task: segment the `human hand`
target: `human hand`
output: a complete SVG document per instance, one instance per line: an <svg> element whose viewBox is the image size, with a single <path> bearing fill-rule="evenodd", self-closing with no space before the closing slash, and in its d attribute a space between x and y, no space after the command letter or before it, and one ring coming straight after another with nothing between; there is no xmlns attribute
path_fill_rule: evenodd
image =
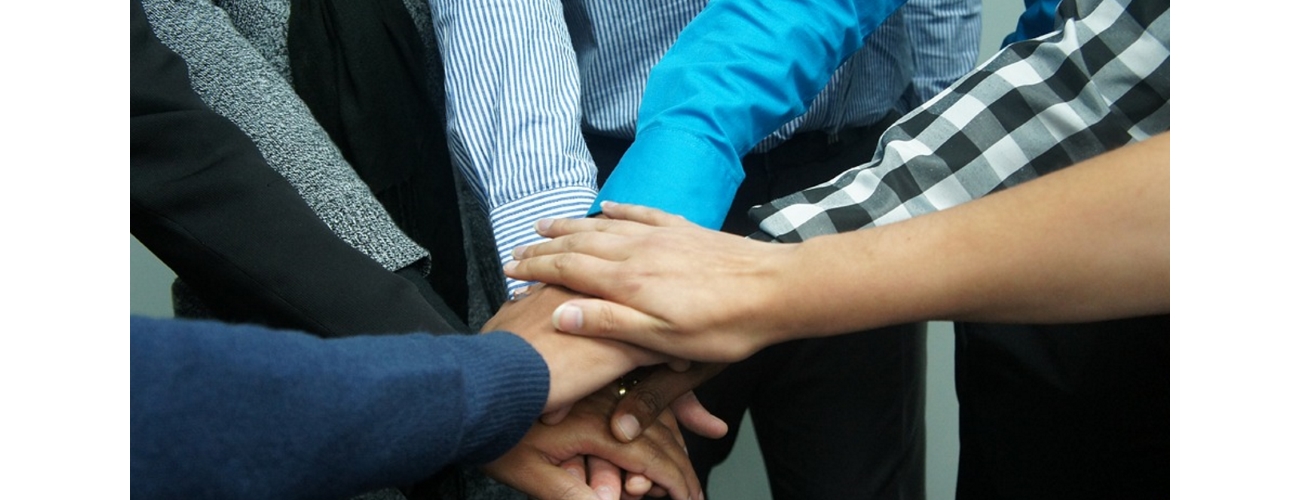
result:
<svg viewBox="0 0 1300 500"><path fill-rule="evenodd" d="M699 435L716 439L725 435L728 429L727 424L704 408L691 390L720 371L727 365L719 364L694 363L689 370L681 371L662 366L638 369L624 378L617 386L622 393L610 419L611 430L616 438L624 442L631 442L641 434L641 429L647 426L675 421ZM616 492L623 486L623 500L638 500L643 496L661 497L666 494L648 479L638 474L628 473L626 479L618 467L598 456L574 457L560 465L572 474L584 480L595 490ZM672 426L680 440L676 425Z"/></svg>
<svg viewBox="0 0 1300 500"><path fill-rule="evenodd" d="M553 240L515 250L516 261L506 265L506 274L511 278L560 284L580 292L604 298L570 300L555 311L552 321L562 331L588 336L622 340L673 356L699 361L732 362L744 359L764 347L781 341L801 328L799 315L784 315L790 304L779 303L797 246L764 243L701 228L682 219L654 209L605 202L601 207L611 220L587 218L539 221L538 233Z"/></svg>
<svg viewBox="0 0 1300 500"><path fill-rule="evenodd" d="M565 301L580 296L562 287L534 285L526 297L508 302L483 326L483 331L508 331L521 337L536 349L545 361L550 372L550 387L544 412L554 412L562 409L637 367L661 363L667 361L664 356L624 343L612 340L585 338L564 334L555 330L550 321L553 310Z"/></svg>
<svg viewBox="0 0 1300 500"><path fill-rule="evenodd" d="M727 424L704 408L695 396L693 389L722 371L728 364L718 363L693 363L689 369L684 371L671 370L663 366L639 369L622 379L633 381L619 384L626 391L617 404L610 421L611 432L621 441L630 442L640 434L642 428L657 419L664 410L670 409L678 423L700 436L716 439L725 435L728 430Z"/></svg>
<svg viewBox="0 0 1300 500"><path fill-rule="evenodd" d="M638 496L650 490L651 482L676 500L702 498L702 490L686 454L685 448L670 412L666 412L642 433L639 439L622 444L607 431L608 421L617 401L616 388L611 385L575 403L566 419L558 425L535 424L517 446L501 457L482 468L486 474L533 497L545 500L562 500L619 498L621 481L618 477L620 469L629 473L628 485L630 496ZM582 467L584 456L600 458L588 471ZM641 483L632 484L635 476L641 476ZM592 485L587 484L586 475L592 475ZM612 496L598 496L598 491Z"/></svg>

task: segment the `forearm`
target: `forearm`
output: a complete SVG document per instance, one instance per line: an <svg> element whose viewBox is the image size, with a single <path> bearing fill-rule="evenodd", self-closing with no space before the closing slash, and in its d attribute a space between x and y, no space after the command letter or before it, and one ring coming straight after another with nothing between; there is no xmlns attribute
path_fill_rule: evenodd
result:
<svg viewBox="0 0 1300 500"><path fill-rule="evenodd" d="M506 261L512 248L538 241L531 224L540 218L582 217L595 196L595 168L580 131L580 88L576 61L559 1L499 2L468 2L457 0L431 0L431 9L446 68L448 133L453 159L489 211L501 259Z"/></svg>
<svg viewBox="0 0 1300 500"><path fill-rule="evenodd" d="M501 333L472 336L432 336L420 334L324 340L298 333L207 322L131 318L131 376L132 492L142 498L309 498L342 497L371 489L413 483L452 463L478 464L497 457L514 444L534 422L546 397L547 367L539 355L519 337Z"/></svg>
<svg viewBox="0 0 1300 500"><path fill-rule="evenodd" d="M801 335L823 335L916 320L957 320L1042 323L1088 321L1165 312L1169 309L1169 134L1165 134L1097 157L1071 168L954 208L883 227L812 239L800 246L787 295L801 298L796 309L804 318Z"/></svg>
<svg viewBox="0 0 1300 500"><path fill-rule="evenodd" d="M343 156L280 71L288 69L288 61L269 57L282 49L286 34L265 28L269 25L284 28L287 17L287 1L268 10L234 8L229 12L210 1L143 0L142 5L160 42L183 58L190 70L191 87L207 106L236 125L255 144L266 165L285 178L316 216L342 240L392 272L426 258L428 253L403 233ZM258 34L254 37L245 36L245 32Z"/></svg>
<svg viewBox="0 0 1300 500"><path fill-rule="evenodd" d="M693 20L650 73L638 115L636 139L602 189L598 199L651 206L679 215L710 229L720 227L744 174L739 158L770 133L804 112L840 64L860 48L864 40L902 1L827 2L814 9L795 2L714 1Z"/></svg>
<svg viewBox="0 0 1300 500"><path fill-rule="evenodd" d="M252 142L235 125L206 106L191 89L184 62L154 37L138 3L132 3L131 102L131 232L219 311L225 306L254 312L273 324L330 336L422 330L442 332L451 330L411 285L339 239L318 218L288 182L269 167Z"/></svg>

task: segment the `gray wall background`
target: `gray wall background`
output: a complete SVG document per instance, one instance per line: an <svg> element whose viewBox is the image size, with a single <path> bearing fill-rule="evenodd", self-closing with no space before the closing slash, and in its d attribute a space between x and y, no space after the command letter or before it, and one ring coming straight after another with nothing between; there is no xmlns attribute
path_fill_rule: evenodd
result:
<svg viewBox="0 0 1300 500"><path fill-rule="evenodd" d="M929 499L949 499L954 497L958 451L957 428L957 403L953 381L953 334L951 322L931 322L928 329L927 436L927 488ZM712 475L710 491L705 495L712 500L770 500L761 456L753 436L753 430L746 418L732 456ZM132 313L158 317L172 316L169 288L175 275L132 236L130 246L131 271L130 280ZM1023 6L1019 0L984 0L984 19L981 48L981 62L995 52L1004 36L1012 31Z"/></svg>

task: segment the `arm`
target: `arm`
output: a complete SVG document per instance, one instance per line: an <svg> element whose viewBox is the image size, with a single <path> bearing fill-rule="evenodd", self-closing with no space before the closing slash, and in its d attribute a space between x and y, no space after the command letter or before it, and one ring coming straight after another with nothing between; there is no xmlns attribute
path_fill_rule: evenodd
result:
<svg viewBox="0 0 1300 500"><path fill-rule="evenodd" d="M539 218L582 217L595 196L595 168L580 131L580 92L577 64L559 1L539 0L524 2L500 1L429 0L446 70L448 136L453 158L488 209L502 262L509 260L509 253L514 247L539 241L530 224ZM525 283L510 282L507 286L516 290Z"/></svg>
<svg viewBox="0 0 1300 500"><path fill-rule="evenodd" d="M131 318L131 472L132 498L341 498L385 486L413 483L451 463L483 463L505 452L528 430L546 399L547 364L519 337L503 333L468 336L394 335L325 340L299 333L209 322Z"/></svg>
<svg viewBox="0 0 1300 500"><path fill-rule="evenodd" d="M711 2L682 32L676 42L650 74L638 116L636 139L596 198L627 203L649 204L712 228L719 228L744 175L739 158L772 131L803 112L840 64L862 46L864 38L903 2L894 0L805 4L800 2L723 0Z"/></svg>
<svg viewBox="0 0 1300 500"><path fill-rule="evenodd" d="M415 264L422 271L428 268L427 252L407 237L396 225L365 183L360 179L290 85L285 32L289 0L268 0L264 2L224 2L229 11L208 0L141 0L155 36L187 63L192 87L204 104L236 125L256 146L266 164L288 181L310 208L338 237L392 272Z"/></svg>
<svg viewBox="0 0 1300 500"><path fill-rule="evenodd" d="M606 413L592 414L591 405L612 406L612 392L603 391L578 404L577 416L554 428L534 423L539 411L570 404L636 366L658 362L660 357L616 342L565 335L551 329L545 318L567 295L550 286L549 291L510 305L493 319L494 326L520 332L517 336L498 331L475 336L390 335L324 340L295 332L200 321L169 321L132 317L132 482L141 497L317 498L412 482L450 463L479 464L495 458L516 442L531 423L533 429L515 451L494 461L492 475L539 498L552 498L586 488L554 464L582 454L598 455L667 487L679 499L700 490L669 418L626 447L604 432Z"/></svg>
<svg viewBox="0 0 1300 500"><path fill-rule="evenodd" d="M132 2L131 127L131 232L213 305L235 304L263 312L272 324L332 335L362 332L452 331L409 282L385 269L335 236L305 203L293 187L268 166L251 141L229 121L212 111L191 90L184 62L155 38L138 3ZM353 311L375 312L360 316Z"/></svg>
<svg viewBox="0 0 1300 500"><path fill-rule="evenodd" d="M552 221L541 233L558 239L522 250L520 263L506 269L514 277L559 283L610 300L587 299L571 301L556 311L554 320L560 329L579 334L619 339L684 358L708 361L736 361L768 345L802 337L824 336L913 321L1080 322L1167 312L1169 307L1169 134L1164 134L1013 188L951 209L883 227L821 237L796 245L774 245L706 231L660 212L621 205L606 208L607 215L664 226L654 227L610 220Z"/></svg>
<svg viewBox="0 0 1300 500"><path fill-rule="evenodd" d="M1084 16L1075 13L1053 35L1010 46L921 108L905 116L884 133L873 161L846 172L829 184L814 187L750 210L763 232L783 242L798 242L816 236L890 223L952 207L1169 130L1170 51L1168 3L1146 2L1121 7L1108 2Z"/></svg>

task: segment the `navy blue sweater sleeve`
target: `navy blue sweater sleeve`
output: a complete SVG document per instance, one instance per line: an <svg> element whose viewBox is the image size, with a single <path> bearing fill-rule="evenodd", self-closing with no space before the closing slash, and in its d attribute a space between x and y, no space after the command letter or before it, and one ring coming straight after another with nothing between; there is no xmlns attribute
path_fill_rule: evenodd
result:
<svg viewBox="0 0 1300 500"><path fill-rule="evenodd" d="M499 332L471 336L415 334L322 339L302 333L203 321L161 320L131 317L131 498L341 498L386 486L412 483L452 463L476 464L494 459L516 443L540 414L547 396L550 375L542 357L517 335Z"/></svg>

